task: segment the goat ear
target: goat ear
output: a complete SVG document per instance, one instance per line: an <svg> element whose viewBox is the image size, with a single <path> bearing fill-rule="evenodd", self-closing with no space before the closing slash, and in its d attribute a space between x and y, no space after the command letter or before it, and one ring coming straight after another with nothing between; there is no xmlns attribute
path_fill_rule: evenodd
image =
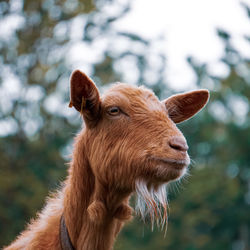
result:
<svg viewBox="0 0 250 250"><path fill-rule="evenodd" d="M70 81L70 102L69 107L75 106L73 107L82 114L85 121L86 125L91 127L92 126L97 122L99 116L100 108L100 98L98 90L93 81L85 74L79 70L77 70L72 73Z"/></svg>
<svg viewBox="0 0 250 250"><path fill-rule="evenodd" d="M188 92L171 96L171 97L167 98L164 102L168 111L169 116L175 123L179 123L184 121L192 117L193 116L203 108L206 104L209 98L209 91L207 90L195 90L197 91Z"/></svg>

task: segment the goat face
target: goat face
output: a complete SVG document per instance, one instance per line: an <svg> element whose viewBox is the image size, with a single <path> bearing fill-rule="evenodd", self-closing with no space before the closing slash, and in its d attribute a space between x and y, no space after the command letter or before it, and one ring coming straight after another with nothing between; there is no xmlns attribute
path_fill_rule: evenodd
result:
<svg viewBox="0 0 250 250"><path fill-rule="evenodd" d="M90 78L80 71L75 71L71 77L71 101L70 105L75 107L83 116L86 126L85 134L87 143L86 148L89 162L95 176L102 182L110 185L119 189L134 190L136 187L136 180L144 180L148 185L152 185L156 186L177 179L183 175L190 161L187 151L188 147L185 138L175 124L188 119L196 113L206 104L209 95L207 90L199 90L173 96L163 101L159 101L153 92L143 87L134 87L124 84L116 84L104 95L100 97L97 88Z"/></svg>

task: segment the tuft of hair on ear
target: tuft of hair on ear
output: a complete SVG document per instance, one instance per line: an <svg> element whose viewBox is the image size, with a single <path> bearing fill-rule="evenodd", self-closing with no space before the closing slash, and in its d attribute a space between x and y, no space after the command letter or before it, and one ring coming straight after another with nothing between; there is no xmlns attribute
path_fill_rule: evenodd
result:
<svg viewBox="0 0 250 250"><path fill-rule="evenodd" d="M92 80L84 73L79 70L75 70L72 74L70 80L70 100L69 107L73 107L82 114L86 124L89 127L93 126L97 122L99 114L100 108L100 102L101 104L99 92L96 86Z"/></svg>
<svg viewBox="0 0 250 250"><path fill-rule="evenodd" d="M166 104L165 105L168 112L169 117L176 123L179 123L189 119L201 110L207 103L209 99L209 91L205 89L200 89L202 90L197 90L171 96L162 102Z"/></svg>

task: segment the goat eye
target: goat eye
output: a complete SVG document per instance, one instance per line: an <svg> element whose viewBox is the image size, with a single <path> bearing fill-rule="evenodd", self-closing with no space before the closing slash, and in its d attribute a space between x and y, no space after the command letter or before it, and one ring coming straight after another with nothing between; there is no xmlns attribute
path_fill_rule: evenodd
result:
<svg viewBox="0 0 250 250"><path fill-rule="evenodd" d="M109 115L115 116L120 114L120 109L117 107L110 107L107 111Z"/></svg>

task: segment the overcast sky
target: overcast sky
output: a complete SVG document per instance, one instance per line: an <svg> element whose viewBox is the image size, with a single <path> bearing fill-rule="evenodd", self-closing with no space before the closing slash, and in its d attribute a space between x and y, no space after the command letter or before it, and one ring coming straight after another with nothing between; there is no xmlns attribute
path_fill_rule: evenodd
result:
<svg viewBox="0 0 250 250"><path fill-rule="evenodd" d="M186 61L187 56L192 56L202 62L208 63L210 72L215 75L222 76L226 76L229 72L228 67L219 61L223 54L223 45L216 32L217 27L223 29L231 34L233 43L243 56L250 58L250 43L243 39L244 34L250 36L250 20L247 16L246 10L242 7L241 2L248 4L250 7L250 0L152 0L132 0L131 3L131 11L125 16L114 23L114 29L121 31L125 31L137 34L148 39L154 39L159 37L163 37L163 41L157 49L166 54L167 58L167 67L166 78L168 83L177 90L189 89L194 87L195 79L195 75ZM83 58L88 58L88 64L91 65L101 58L100 55L105 47L103 40L94 40L92 49L82 42L82 38L83 26L86 21L86 17L82 16L75 18L72 22L72 40L74 41L70 50L69 63L75 67L81 68L88 73L88 67L84 64L82 55L88 55ZM23 17L16 15L12 15L0 23L0 39L8 39L17 28L23 25ZM104 7L106 11L112 12L112 8L117 5L106 4ZM18 0L14 0L12 5L17 9L21 7ZM126 79L129 83L131 78L136 77L128 71Z"/></svg>
<svg viewBox="0 0 250 250"><path fill-rule="evenodd" d="M210 71L215 74L222 76L226 76L228 72L226 65L218 62L223 54L223 45L216 33L216 28L221 28L229 32L232 36L234 45L244 56L250 58L250 44L243 39L243 35L250 35L250 20L247 16L246 12L240 3L243 2L250 5L250 0L156 0L152 1L140 0L135 0L130 2L132 3L132 8L129 14L122 19L116 22L116 26L121 30L137 33L147 38L155 38L163 35L165 39L165 45L163 49L166 53L168 60L168 65L167 78L169 83L177 88L185 88L193 84L195 76L186 62L186 58L191 55L203 62L207 62L210 66Z"/></svg>

